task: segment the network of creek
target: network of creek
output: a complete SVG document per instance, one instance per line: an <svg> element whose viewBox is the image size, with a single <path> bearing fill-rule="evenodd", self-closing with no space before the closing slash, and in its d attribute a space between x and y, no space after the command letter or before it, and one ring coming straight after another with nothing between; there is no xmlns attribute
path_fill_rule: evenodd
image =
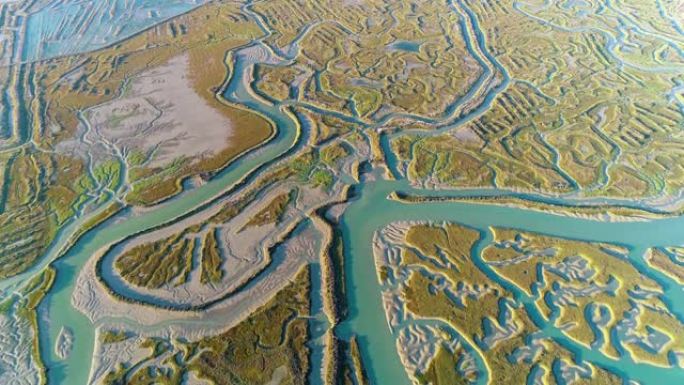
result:
<svg viewBox="0 0 684 385"><path fill-rule="evenodd" d="M509 196L509 191L439 191L414 189L407 182L384 179L380 170L368 170L354 187L340 223L344 241L349 314L337 330L340 336L358 335L369 378L376 384L402 384L408 381L396 350L396 338L388 327L373 261L372 238L377 231L396 221L454 222L476 229L481 233L481 239L472 251L472 260L481 260L481 250L492 241L490 227L511 228L569 239L617 244L630 248L630 259L642 272L661 284L671 311L684 321L684 290L669 277L646 268L640 257L646 248L684 244L684 217L628 222L610 222L544 213L530 209L508 207L493 204L432 201L409 203L388 198L395 192L421 197ZM187 215L205 208L212 202L239 190L269 164L295 150L302 140L302 127L283 108L260 103L245 87L247 82L242 74L249 74L251 63L239 51L235 56L234 74L224 93L228 99L258 111L276 123L279 132L267 146L240 159L207 184L191 190L151 211L142 213L125 213L105 223L84 236L62 257L54 263L57 273L57 280L46 301L49 321L41 324L45 347L50 384L83 384L87 383L94 343L94 329L90 321L70 305L78 270L98 251L127 237L172 223ZM617 359L610 359L566 337L537 314L535 322L546 335L575 354L578 358L645 384L656 378L659 383L677 383L684 379L682 370L637 363L627 355ZM74 331L74 346L68 359L61 361L51 351L63 326ZM516 290L522 304L533 306L533 299ZM215 323L221 320L198 318L181 322ZM160 324L151 326L131 325L146 330L161 329L169 325ZM582 203L575 199L566 202L569 206ZM131 324L123 314L117 321ZM539 202L551 200L540 196ZM482 377L481 383L487 383L487 377ZM500 280L501 285L513 286Z"/></svg>
<svg viewBox="0 0 684 385"><path fill-rule="evenodd" d="M445 338L457 342L472 359L469 373L479 373L471 379L479 385L497 384L484 357L484 343L473 343L473 336L460 332L457 325L446 328L442 319L415 316L403 318L397 327L382 297L397 277L381 282L377 252L373 246L383 230L400 222L407 226L457 225L477 234L466 258L493 284L512 294L508 304L499 306L525 312L536 331L535 336L571 354L580 369L584 362L620 378L627 385L631 380L643 385L684 384L684 371L678 365L684 358L671 353L668 365L656 365L636 358L630 350L623 347L621 334L608 336L618 354L611 356L571 337L540 309L540 292L529 292L507 277L486 256L486 250L503 244L496 239L496 229L506 229L567 241L613 245L624 252L616 257L662 288L662 293L638 292L634 296L659 297L677 322L684 323L684 286L671 276L649 266L644 256L651 250L684 245L684 216L655 215L634 220L604 220L598 216L569 214L576 207L620 208L649 213L657 211L646 204L600 198L581 199L576 196L521 193L505 189L434 189L417 187L398 172L400 166L389 145L395 134L391 131L377 136L377 146L385 153L383 160L373 159L372 151L353 153L357 174L342 172L341 179L348 183L344 201L327 202L319 215L333 223L335 233L341 235L345 270L337 273L344 280L346 313L334 330L335 336L346 341L357 337L364 369L371 384L410 384L410 375L398 347L401 328L450 329ZM257 14L265 36L227 54L230 75L219 94L224 100L264 116L277 130L264 145L241 155L203 184L188 187L178 196L145 210L126 209L91 230L70 245L69 228L58 235L47 256L25 273L2 282L0 289L12 288L51 265L56 271L56 280L39 308L40 353L47 369L47 384L87 384L92 381L97 327L105 323L125 326L147 334L162 333L173 328L193 330L222 327L223 314L243 314L251 307L236 300L234 309L220 307L266 279L269 273L286 265L276 248L272 265L252 276L252 280L226 296L211 297L205 302L179 302L140 292L117 281L114 273L101 274L99 282L118 298L175 316L161 322L140 323L132 314L108 315L94 322L73 305L80 272L96 259L108 264L133 239L179 224L216 209L245 191L269 171L294 157L308 145L313 124L308 117L297 112L296 107L353 124L363 138L394 119L410 119L435 126L434 132L416 131L416 135L437 135L465 123L489 108L497 95L511 83L511 77L488 50L476 18L461 1L452 4L462 10L460 20L467 37L466 47L481 72L465 95L448 106L442 116L429 118L390 112L373 124L310 104L267 100L254 88L260 79L256 66L266 63L271 66L289 66L300 51L299 44L309 31L305 28L286 49L276 50L265 42L272 33ZM323 284L313 281L311 298L311 384L323 384L324 330L329 327L321 303ZM289 236L312 231L314 218L304 218L290 230ZM62 358L56 351L65 330L71 331L70 353ZM399 40L391 49L418 53L422 44ZM497 203L496 198L513 199L529 202L529 206ZM562 213L535 209L537 204L564 208ZM455 114L459 108L472 102L478 105L467 114ZM568 371L560 364L549 369L561 379ZM321 275L318 261L311 261L314 281ZM558 153L554 153L555 169L564 175L557 163ZM590 327L597 331L601 325L590 320ZM567 176L570 188L578 186ZM249 5L242 10L250 15ZM494 78L500 82L491 87Z"/></svg>

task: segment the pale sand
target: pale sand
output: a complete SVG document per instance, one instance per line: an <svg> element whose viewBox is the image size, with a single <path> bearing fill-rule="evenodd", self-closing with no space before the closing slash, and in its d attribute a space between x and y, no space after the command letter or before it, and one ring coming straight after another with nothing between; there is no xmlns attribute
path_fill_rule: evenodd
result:
<svg viewBox="0 0 684 385"><path fill-rule="evenodd" d="M322 237L319 230L312 226L285 242L281 259L271 273L253 280L247 289L235 293L202 314L188 313L151 308L147 306L121 302L107 293L95 276L95 264L105 250L101 250L88 261L80 272L71 303L97 325L125 319L139 326L147 325L156 330L171 330L182 336L198 330L203 334L215 329L224 329L233 325L263 304L292 279L302 266L307 263L318 261L320 253L319 241ZM298 206L293 212L301 215L312 208ZM338 199L339 190L332 196L327 196L326 200ZM305 197L302 201L311 201L312 197ZM310 194L319 194L313 190Z"/></svg>
<svg viewBox="0 0 684 385"><path fill-rule="evenodd" d="M405 298L402 294L412 274L425 268L401 264L401 250L406 243L405 238L407 231L415 225L423 225L433 223L428 221L398 221L390 224L374 234L373 243L373 251L376 269L383 267L392 272L382 284L384 288L382 293L383 307L389 327L397 337L396 346L401 360L412 383L419 384L415 373L424 373L435 356L438 346L446 347L452 352L459 351L460 341L454 337L450 325L439 319L428 319L413 313L406 307ZM443 290L456 297L477 296L481 293L468 284L459 289L455 284L445 280L445 284L433 286L437 290ZM515 333L515 325L506 320L490 338L492 343L509 337ZM477 370L470 352L461 352L463 374ZM433 323L428 325L415 322L417 320ZM502 329L503 333L497 333Z"/></svg>
<svg viewBox="0 0 684 385"><path fill-rule="evenodd" d="M228 118L212 107L194 90L188 78L189 62L187 53L174 58L164 65L148 70L133 78L121 97L90 109L85 115L99 140L114 144L120 149L138 150L145 152L154 151L155 154L147 166L152 167L164 166L176 159L183 157L194 159L204 156L214 155L227 147L234 128Z"/></svg>
<svg viewBox="0 0 684 385"><path fill-rule="evenodd" d="M98 328L95 335L96 340L90 375L90 379L89 384L94 384L101 383L103 379L110 371L114 371L120 362L139 362L151 354L149 349L140 347L143 338L133 337L117 343L105 344L100 343L102 328Z"/></svg>
<svg viewBox="0 0 684 385"><path fill-rule="evenodd" d="M271 380L267 383L264 385L280 385L287 379L288 371L286 366L279 366L273 373Z"/></svg>
<svg viewBox="0 0 684 385"><path fill-rule="evenodd" d="M18 316L15 309L0 315L0 350L0 384L25 385L38 384L40 381L40 374L38 363L32 353L33 342L37 337L28 319Z"/></svg>
<svg viewBox="0 0 684 385"><path fill-rule="evenodd" d="M186 373L186 377L184 379L183 385L212 385L212 382L208 380L202 379L199 378L195 372L190 371Z"/></svg>
<svg viewBox="0 0 684 385"><path fill-rule="evenodd" d="M284 261L270 274L260 279L247 289L239 292L202 314L175 312L119 302L104 292L97 282L93 282L93 272L95 258L90 260L79 277L79 284L72 298L72 304L87 315L96 326L112 329L122 329L134 332L138 337L119 343L106 345L96 342L90 379L90 383L96 383L109 370L119 363L138 361L143 354L149 355L149 351L140 349L139 345L145 337L158 337L170 340L177 338L192 341L221 333L233 327L269 301L274 295L289 283L303 266L316 260L320 252L315 246L321 235L313 226L301 232L299 236L286 242L284 248Z"/></svg>
<svg viewBox="0 0 684 385"><path fill-rule="evenodd" d="M59 333L55 346L55 352L56 356L63 360L67 358L70 354L73 346L73 332L70 328L62 327Z"/></svg>
<svg viewBox="0 0 684 385"><path fill-rule="evenodd" d="M264 269L269 261L268 248L280 241L290 228L306 217L306 212L317 206L318 202L324 202L330 199L318 190L300 189L298 201L287 209L279 225L273 224L244 228L254 215L263 209L278 195L288 192L298 184L288 182L270 189L233 219L226 223L217 225L219 242L224 258L222 268L225 274L221 282L212 284L202 284L199 263L199 251L203 237L212 227L205 229L197 234L191 234L186 237L197 241L194 266L187 282L180 285L174 282L157 289L152 289L133 286L123 279L114 266L115 260L124 252L137 246L165 238L178 233L188 227L205 221L223 206L217 205L208 210L180 221L170 226L139 236L127 242L120 252L108 254L103 261L103 268L107 282L126 287L132 291L175 303L198 305L203 304L232 292L245 283L253 279L254 275Z"/></svg>
<svg viewBox="0 0 684 385"><path fill-rule="evenodd" d="M284 243L278 253L278 263L268 274L252 279L247 287L223 300L210 309L200 313L178 312L123 302L109 295L95 276L95 264L109 245L93 255L80 272L72 298L72 305L88 317L95 327L120 328L134 332L138 337L162 336L168 339L181 338L191 341L220 333L234 326L267 302L290 281L305 264L317 262L320 257L324 230L314 221ZM269 235L264 234L259 230L260 236L253 238L252 230L245 230L241 241L249 245L258 243L255 238L261 238L265 244L273 244L275 236L280 237L284 228L289 228L321 205L341 200L344 190L344 184L336 183L330 192L310 188L294 182L287 182L277 187L264 191L259 199L226 225L233 234L253 215L266 205L270 199L295 185L300 186L300 193L294 207L288 209L284 223L279 226L263 226ZM231 197L227 197L201 213L182 220L164 229L135 237L134 242L149 241L167 236L195 223L202 223L227 202L233 201L247 190ZM116 344L105 349L96 342L91 381L96 380L103 370L114 362L129 361L125 354L118 358ZM255 249L238 244L233 251L236 258L252 258L251 254L242 254ZM351 161L343 167L350 170ZM241 254L234 253L239 249Z"/></svg>

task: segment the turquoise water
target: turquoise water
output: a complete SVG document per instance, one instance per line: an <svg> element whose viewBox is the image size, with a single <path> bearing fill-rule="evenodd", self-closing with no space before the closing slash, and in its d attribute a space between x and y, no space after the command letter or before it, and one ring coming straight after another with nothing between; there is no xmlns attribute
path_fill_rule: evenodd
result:
<svg viewBox="0 0 684 385"><path fill-rule="evenodd" d="M485 236L473 253L473 258L486 273L489 267L478 259L479 252L491 239L490 226L511 227L560 237L620 244L638 250L654 246L666 246L684 243L684 217L644 222L613 223L566 217L509 207L449 202L406 204L386 199L388 194L396 190L417 194L421 192L408 187L404 182L379 181L364 183L358 188L359 195L346 210L341 222L347 259L347 285L349 292L350 318L339 327L342 337L357 333L370 376L374 383L408 384L408 380L399 359L395 346L395 337L391 334L382 307L379 285L376 276L371 246L373 233L394 221L409 220L452 221L480 230ZM156 211L142 217L133 217L123 222L104 226L84 238L68 255L57 262L58 277L55 289L48 298L50 321L50 341L54 342L62 325L68 325L75 330L76 339L73 352L65 364L51 356L50 383L85 383L88 371L78 362L86 362L92 353L93 333L90 323L71 307L69 301L78 268L102 245L156 224L175 210L168 210L153 216ZM646 384L654 378L675 381L684 381L684 370L661 368L632 362L628 359L612 360L577 344L552 327L542 327L545 333L581 358ZM667 298L678 307L684 304L684 295L680 287L667 277L645 270L642 272L675 289L666 292ZM519 296L536 322L542 326L544 322L531 302L514 286L500 282Z"/></svg>
<svg viewBox="0 0 684 385"><path fill-rule="evenodd" d="M363 184L358 199L351 204L344 214L342 224L348 261L347 277L350 305L350 319L342 325L341 331L344 336L353 332L360 335L370 375L374 383L408 384L406 376L402 369L395 347L395 340L388 327L382 308L381 296L368 293L380 293L381 289L376 277L372 251L372 239L374 232L395 221L447 221L459 223L481 231L484 236L473 251L472 256L478 267L489 274L490 278L495 280L513 292L524 304L536 323L547 335L582 359L608 369L627 378L640 381L644 384L684 383L684 370L676 368L663 368L635 363L627 358L613 360L574 342L555 328L548 326L532 303L517 287L501 280L480 258L480 252L491 240L490 227L509 227L563 238L612 243L643 251L648 247L684 244L684 217L642 222L605 222L561 216L510 207L476 204L445 202L406 204L386 199L388 194L396 190L417 194L422 193L401 182L380 181ZM635 263L642 273L666 285L666 297L674 312L682 321L681 307L684 302L684 290L671 279L661 274L654 273L643 264Z"/></svg>
<svg viewBox="0 0 684 385"><path fill-rule="evenodd" d="M400 40L388 45L388 48L395 50L398 50L408 52L416 53L420 51L421 44L420 42Z"/></svg>
<svg viewBox="0 0 684 385"><path fill-rule="evenodd" d="M162 7L159 0L124 0L90 1L67 0L56 2L49 2L37 9L33 9L26 19L27 26L25 47L22 61L31 61L95 50L122 40L167 19L189 11L205 2L204 0L165 0Z"/></svg>
<svg viewBox="0 0 684 385"><path fill-rule="evenodd" d="M483 237L471 254L475 263L493 279L512 290L529 312L546 337L552 338L582 359L644 384L684 383L684 370L636 364L628 356L615 361L575 343L547 324L524 293L499 279L480 258L480 252L491 240L490 226L509 227L572 239L615 243L631 248L630 259L641 272L659 282L665 290L665 299L674 314L684 321L684 294L682 287L663 274L651 271L640 258L648 247L684 244L684 217L632 223L611 223L559 216L518 208L459 202L443 202L406 204L386 199L390 193L396 190L416 195L443 196L451 195L480 196L483 191L425 191L409 187L405 181L378 180L360 183L355 189L356 195L342 217L341 228L345 245L349 316L340 326L338 332L342 337L358 334L362 354L373 384L408 384L408 379L396 351L396 338L389 328L382 305L371 246L373 233L394 221L405 220L453 221L479 230ZM94 329L89 320L70 305L78 274L84 264L101 248L206 208L222 197L240 190L270 165L301 148L307 139L308 125L289 111L286 105L270 105L255 96L241 76L252 71L252 59L238 53L233 56L233 76L224 93L226 98L261 113L279 128L267 145L240 158L207 184L188 191L151 211L136 215L126 212L120 215L121 221L110 221L90 232L53 265L57 271L55 286L40 309L48 314L40 323L42 347L50 384L86 384L94 343ZM503 84L488 92L476 114L485 109L509 79L505 70L486 49L484 37L477 24L477 19L462 2L457 1L466 16L462 21L473 37L465 40L487 74L496 71L504 77ZM74 347L70 356L62 361L54 355L53 346L63 325L74 331ZM62 15L51 16L46 12L37 16L31 35L44 36L55 28ZM37 39L32 52L49 55L67 51L58 46L42 46ZM579 201L524 194L526 199L573 205ZM178 1L169 4L168 13L180 12L195 3ZM313 362L321 361L318 341L313 341ZM322 320L312 319L311 324L319 339ZM403 41L405 50L419 50L417 43ZM103 41L84 41L82 50L94 44L107 44ZM511 195L508 191L488 190L489 195ZM468 117L442 122L449 126L458 124ZM318 297L313 304L315 312L321 307ZM474 91L458 102L465 102L474 95ZM47 264L49 259L31 272L36 272ZM139 29L148 21L132 24ZM294 47L282 56L293 56ZM143 9L152 2L138 2ZM335 114L318 108L320 114ZM320 272L315 268L314 277Z"/></svg>
<svg viewBox="0 0 684 385"><path fill-rule="evenodd" d="M187 192L154 210L138 216L133 215L118 223L111 221L90 232L76 243L63 257L53 264L57 271L57 278L55 290L50 292L45 302L50 321L41 323L41 330L48 332L43 337L43 356L49 369L48 376L49 384L87 384L89 369L83 362L89 362L93 353L94 333L88 319L71 306L71 298L80 269L90 257L102 248L140 232L152 229L206 207L211 202L230 191L235 191L245 186L257 175L260 170L298 146L300 142L299 127L290 115L278 109L263 107L253 100L239 77L234 77L226 89L226 96L230 99L241 97L244 104L255 107L279 127L275 135L265 148L245 155L222 172L217 177L201 187ZM71 355L63 362L54 354L53 347L62 326L68 326L74 330L74 345ZM244 61L238 56L235 66L235 73L241 74L246 70Z"/></svg>

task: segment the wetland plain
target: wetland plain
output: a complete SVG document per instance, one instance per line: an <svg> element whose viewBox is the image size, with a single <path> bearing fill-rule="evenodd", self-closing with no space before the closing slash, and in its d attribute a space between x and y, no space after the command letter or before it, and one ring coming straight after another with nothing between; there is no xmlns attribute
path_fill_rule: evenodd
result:
<svg viewBox="0 0 684 385"><path fill-rule="evenodd" d="M426 385L684 385L684 3L677 0L99 0L0 0L0 307L0 385L221 385L225 384Z"/></svg>

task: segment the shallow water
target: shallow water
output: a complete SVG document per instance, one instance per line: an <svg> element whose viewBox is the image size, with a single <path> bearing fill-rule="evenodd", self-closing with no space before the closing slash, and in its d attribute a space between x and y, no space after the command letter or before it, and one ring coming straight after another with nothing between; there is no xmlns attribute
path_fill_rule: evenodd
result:
<svg viewBox="0 0 684 385"><path fill-rule="evenodd" d="M489 226L508 227L566 238L622 244L640 252L648 247L684 244L684 217L639 222L611 223L555 215L529 210L492 205L455 202L442 202L406 204L386 199L391 192L397 190L412 194L422 194L426 192L411 188L404 182L382 180L361 183L356 190L359 195L347 209L341 221L347 259L346 272L350 317L339 327L341 336L358 335L362 353L372 382L376 384L407 384L408 380L397 353L395 336L391 333L383 310L371 247L373 233L394 221L406 220L453 221L480 230L485 236L477 248L484 247L491 239ZM187 193L156 210L137 216L133 216L120 223L107 223L81 239L71 251L54 265L58 272L56 284L46 300L50 322L40 326L49 333L42 338L51 384L86 384L89 372L88 366L82 363L90 361L94 342L94 332L88 320L70 305L70 299L80 267L100 248L125 237L166 222L204 204L264 161L286 150L295 141L296 125L286 116L261 108L278 123L281 130L274 142L254 156L244 158L212 182ZM544 327L543 332L576 354L580 358L612 370L627 378L639 380L645 385L657 377L661 381L684 381L684 371L633 363L629 359L611 360L574 342L552 327ZM647 275L663 285L672 311L682 319L684 300L682 288L666 276L652 271L639 262L639 253L632 256L636 265ZM69 325L74 331L74 348L68 359L61 362L54 354L52 348L63 325ZM543 324L540 315L527 305L536 322ZM486 271L487 266L479 260L479 266ZM428 195L441 195L431 190ZM477 262L477 251L473 255Z"/></svg>
<svg viewBox="0 0 684 385"><path fill-rule="evenodd" d="M420 42L400 40L388 45L388 48L392 50L396 50L416 53L420 51L421 44Z"/></svg>
<svg viewBox="0 0 684 385"><path fill-rule="evenodd" d="M40 323L43 336L43 358L50 369L48 372L49 384L86 384L90 368L82 363L89 362L93 352L94 338L93 326L82 314L71 306L71 296L74 290L79 271L89 258L102 248L137 233L154 228L199 209L223 194L228 190L238 189L251 180L262 167L287 152L299 142L299 128L289 116L277 109L262 108L257 110L263 113L281 128L266 147L244 156L232 164L214 179L199 188L187 192L153 210L140 215L132 215L121 222L109 221L90 232L82 238L61 258L53 265L57 271L56 287L49 294L45 300L49 321ZM59 331L63 325L71 326L74 331L74 346L71 354L67 360L62 361L54 355L53 347ZM235 77L225 91L228 98L244 97L243 102L251 107L259 108L261 105L252 100L239 77ZM235 67L237 74L247 70L239 58Z"/></svg>
<svg viewBox="0 0 684 385"><path fill-rule="evenodd" d="M662 284L673 314L683 321L684 290L671 279L648 268L634 251L642 252L648 247L684 244L684 217L673 218L643 222L606 222L561 216L522 209L490 205L448 202L406 204L386 199L389 193L398 189L415 194L421 194L402 182L382 181L363 183L359 198L350 205L344 215L342 224L348 261L347 276L350 304L350 319L342 325L342 335L354 333L360 335L370 376L374 383L406 384L407 380L400 363L395 347L395 337L391 334L383 312L380 295L369 295L369 293L380 293L381 289L376 277L372 248L372 239L374 232L395 221L446 221L458 223L479 230L484 236L478 243L471 255L477 266L485 273L492 270L480 257L482 249L492 241L490 227L508 227L562 238L619 244L631 248L630 259L642 273ZM500 280L496 274L489 274L490 278L513 292L525 305L534 322L542 329L544 334L577 355L578 359L587 361L644 384L678 383L684 380L684 370L677 368L662 368L634 362L627 358L612 360L575 342L544 321L531 299L525 297L521 290L510 283Z"/></svg>
<svg viewBox="0 0 684 385"><path fill-rule="evenodd" d="M362 353L372 384L408 384L408 379L396 350L396 337L389 328L382 305L372 252L372 239L374 232L395 221L452 221L479 230L483 236L471 256L485 273L490 268L480 259L480 252L491 240L490 226L507 227L565 238L614 243L631 248L630 259L641 272L663 285L666 300L675 315L684 321L684 292L681 286L662 273L654 272L645 265L641 256L648 247L684 245L684 217L638 222L614 223L554 215L520 208L460 202L440 202L409 204L388 200L387 195L396 190L416 195L449 196L511 195L508 191L493 190L453 191L425 191L412 188L404 181L363 181L355 189L357 195L343 215L341 224L346 254L346 275L350 315L337 332L342 336L358 335ZM40 321L42 349L50 384L86 384L88 379L95 335L90 321L70 305L79 270L100 249L132 235L173 221L179 217L206 207L218 197L241 188L272 163L301 146L303 142L301 123L282 106L267 104L250 92L245 74L251 72L252 58L236 53L232 79L224 93L226 98L263 114L277 124L278 132L268 145L239 159L207 184L188 191L151 211L140 214L124 214L120 222L111 220L88 233L60 259L53 264L57 271L57 281L40 309L49 316ZM505 282L496 281L512 290L525 305L545 336L552 338L581 358L618 373L625 378L638 380L645 384L684 383L684 371L635 363L627 358L611 360L572 341L555 328L548 326L523 293ZM92 31L94 37L68 49L59 45L42 46L39 40L33 41L32 55L55 55L108 43L107 37L95 38L102 30ZM479 47L490 66L504 75L503 88L508 79L505 71L485 49L486 45L476 19L459 1L470 21L475 41L468 43ZM74 332L74 345L71 355L64 361L54 355L54 345L63 326L69 326ZM47 36L58 26L62 14L49 15L47 8L44 14L38 14L30 36ZM193 1L175 1L159 19L195 6ZM526 199L572 205L582 201L523 194ZM145 19L121 31L136 31L155 22ZM488 93L479 110L484 110L497 93L496 88ZM397 49L419 50L419 43L404 42L404 46ZM153 2L140 0L136 2L142 11ZM313 362L320 362L322 353L314 348ZM313 318L310 325L318 329L322 321ZM315 313L320 309L320 298L313 303ZM390 167L396 167L396 160L389 158ZM319 348L320 340L313 342L312 347ZM292 56L293 47L284 56ZM314 269L314 277L320 274Z"/></svg>
<svg viewBox="0 0 684 385"><path fill-rule="evenodd" d="M165 20L186 12L202 4L206 0L165 0L162 7L159 0L125 0L91 1L68 0L59 2L52 1L29 14L26 19L27 26L25 47L21 61L32 61L96 50L122 40Z"/></svg>

